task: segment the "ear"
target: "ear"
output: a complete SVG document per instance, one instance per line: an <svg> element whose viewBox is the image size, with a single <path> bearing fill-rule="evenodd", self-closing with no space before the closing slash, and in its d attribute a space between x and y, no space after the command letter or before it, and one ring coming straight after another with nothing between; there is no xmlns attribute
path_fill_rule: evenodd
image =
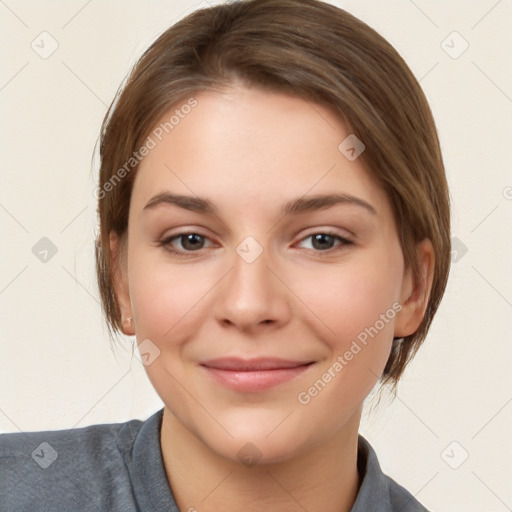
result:
<svg viewBox="0 0 512 512"><path fill-rule="evenodd" d="M135 335L133 318L128 284L126 262L125 247L117 233L111 232L109 237L110 247L110 253L112 274L115 294L117 299L121 315L121 322L122 332L126 335Z"/></svg>
<svg viewBox="0 0 512 512"><path fill-rule="evenodd" d="M411 269L409 269L403 281L401 291L401 301L402 308L396 317L394 337L407 337L417 331L423 319L430 295L433 280L435 257L434 250L430 239L425 239L417 244L417 255L420 272L420 277L417 283L413 278Z"/></svg>

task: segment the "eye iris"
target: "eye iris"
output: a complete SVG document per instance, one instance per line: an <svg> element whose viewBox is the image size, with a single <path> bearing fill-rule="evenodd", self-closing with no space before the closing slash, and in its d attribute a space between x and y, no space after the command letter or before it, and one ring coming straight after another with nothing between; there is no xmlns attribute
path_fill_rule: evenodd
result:
<svg viewBox="0 0 512 512"><path fill-rule="evenodd" d="M320 234L313 235L313 240L312 244L315 249L328 249L333 247L334 239L331 235L325 234L320 233Z"/></svg>
<svg viewBox="0 0 512 512"><path fill-rule="evenodd" d="M189 234L181 236L183 248L189 250L200 249L204 241L203 236L196 234Z"/></svg>

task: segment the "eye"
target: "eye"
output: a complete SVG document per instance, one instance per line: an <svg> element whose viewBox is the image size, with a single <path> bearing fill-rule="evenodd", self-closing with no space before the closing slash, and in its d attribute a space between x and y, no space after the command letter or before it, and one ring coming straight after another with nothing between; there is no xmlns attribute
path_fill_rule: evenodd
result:
<svg viewBox="0 0 512 512"><path fill-rule="evenodd" d="M302 243L307 240L311 239L311 247L310 249L316 252L330 252L342 249L348 245L353 245L353 242L350 240L334 233L326 232L320 232L309 235L301 240Z"/></svg>
<svg viewBox="0 0 512 512"><path fill-rule="evenodd" d="M193 253L214 245L208 237L194 232L180 233L166 238L158 244L164 247L167 251L179 256L187 256ZM335 251L344 249L348 245L353 245L352 241L346 238L331 232L318 232L307 236L300 241L299 245L304 244L306 240L311 240L310 247L305 248L316 253L326 253L330 254Z"/></svg>
<svg viewBox="0 0 512 512"><path fill-rule="evenodd" d="M159 244L163 246L172 253L180 255L186 255L186 253L195 252L205 248L205 243L210 239L200 234L191 232L189 233L182 233L166 238Z"/></svg>

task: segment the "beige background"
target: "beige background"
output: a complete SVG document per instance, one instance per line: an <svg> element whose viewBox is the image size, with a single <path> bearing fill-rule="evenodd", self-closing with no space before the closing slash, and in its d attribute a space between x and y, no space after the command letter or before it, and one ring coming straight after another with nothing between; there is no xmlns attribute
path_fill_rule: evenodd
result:
<svg viewBox="0 0 512 512"><path fill-rule="evenodd" d="M93 240L96 228L94 189L96 170L90 160L106 108L135 59L164 29L195 8L208 5L206 1L125 1L33 2L8 0L0 2L1 65L0 84L1 133L0 218L2 246L0 273L1 339L0 366L0 431L59 429L147 417L162 406L139 361L130 357L129 341L121 342L114 356L103 325L93 267ZM447 292L426 344L408 370L393 404L382 402L379 410L363 418L361 431L377 449L383 469L434 511L497 512L512 510L511 470L512 384L511 372L512 262L512 158L509 151L512 138L511 1L383 1L332 1L359 17L383 34L402 54L425 89L438 124L453 202L454 261ZM31 250L45 236L58 251L44 263ZM55 53L44 56L58 43Z"/></svg>

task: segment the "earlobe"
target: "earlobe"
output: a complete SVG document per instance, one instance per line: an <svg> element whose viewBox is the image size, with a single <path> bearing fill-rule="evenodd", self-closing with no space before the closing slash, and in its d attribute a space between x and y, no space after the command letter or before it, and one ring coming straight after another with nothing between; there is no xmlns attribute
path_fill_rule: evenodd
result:
<svg viewBox="0 0 512 512"><path fill-rule="evenodd" d="M110 260L115 293L119 307L121 316L120 320L122 332L126 335L134 335L135 333L128 283L125 260L126 256L123 251L125 250L124 245L120 237L114 232L110 232Z"/></svg>
<svg viewBox="0 0 512 512"><path fill-rule="evenodd" d="M133 322L133 318L131 317L127 317L129 318L123 318L122 321L122 330L125 335L134 335L135 333Z"/></svg>
<svg viewBox="0 0 512 512"><path fill-rule="evenodd" d="M432 244L429 239L425 239L417 244L417 254L420 271L419 280L415 282L414 278L410 269L403 282L401 299L402 309L396 318L394 337L405 337L414 333L419 327L424 317L430 294L433 280L435 256Z"/></svg>

